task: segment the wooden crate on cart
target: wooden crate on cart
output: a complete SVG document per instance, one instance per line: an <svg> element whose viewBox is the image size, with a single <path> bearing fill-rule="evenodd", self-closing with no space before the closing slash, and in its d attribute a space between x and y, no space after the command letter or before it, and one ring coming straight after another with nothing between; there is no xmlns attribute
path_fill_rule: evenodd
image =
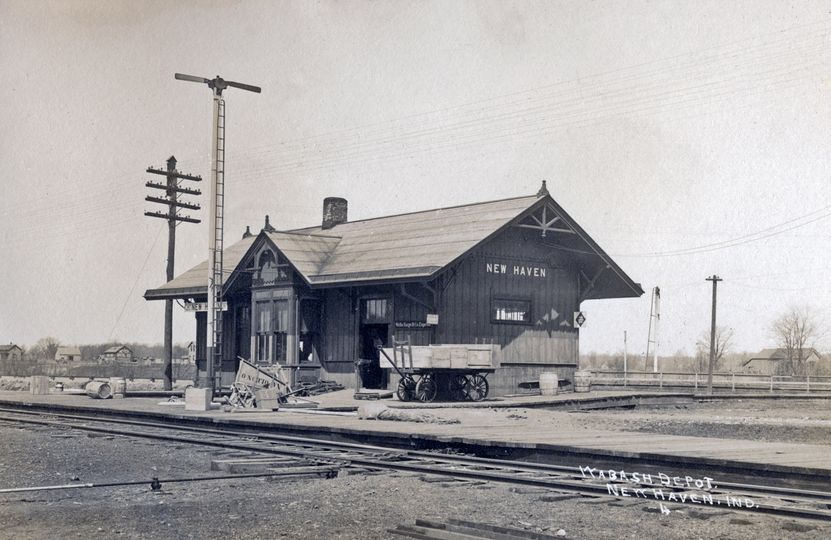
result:
<svg viewBox="0 0 831 540"><path fill-rule="evenodd" d="M394 341L393 348L380 348L380 367L390 369L395 369L401 377L397 390L398 398L402 401L418 400L424 402L433 401L441 392L452 400L468 400L479 401L487 397L489 387L486 376L497 368L496 354L499 346L486 344L459 344L412 346L408 340L403 342Z"/></svg>

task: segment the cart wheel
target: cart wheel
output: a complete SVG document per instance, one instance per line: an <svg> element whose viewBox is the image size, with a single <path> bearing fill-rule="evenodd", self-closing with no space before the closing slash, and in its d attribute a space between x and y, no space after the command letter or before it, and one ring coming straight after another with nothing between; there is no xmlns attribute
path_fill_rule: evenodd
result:
<svg viewBox="0 0 831 540"><path fill-rule="evenodd" d="M464 375L456 374L458 375L453 375L450 381L450 396L453 401L464 401L470 399L469 394L469 383L467 377Z"/></svg>
<svg viewBox="0 0 831 540"><path fill-rule="evenodd" d="M477 374L470 377L470 384L468 391L469 398L475 401L480 401L487 397L489 389L489 385L485 376Z"/></svg>
<svg viewBox="0 0 831 540"><path fill-rule="evenodd" d="M425 374L418 382L415 389L416 399L422 402L432 402L435 398L437 394L438 386L433 375L429 374Z"/></svg>
<svg viewBox="0 0 831 540"><path fill-rule="evenodd" d="M398 383L397 392L398 399L403 402L412 401L416 396L416 383L412 377L406 374Z"/></svg>

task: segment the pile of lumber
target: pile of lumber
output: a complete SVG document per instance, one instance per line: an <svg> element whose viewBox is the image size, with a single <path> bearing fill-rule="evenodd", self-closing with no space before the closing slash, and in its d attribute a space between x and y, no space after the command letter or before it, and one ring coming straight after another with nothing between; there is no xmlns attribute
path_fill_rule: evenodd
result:
<svg viewBox="0 0 831 540"><path fill-rule="evenodd" d="M301 383L295 387L293 395L302 396L313 396L345 389L342 385L334 381L322 380L314 383Z"/></svg>

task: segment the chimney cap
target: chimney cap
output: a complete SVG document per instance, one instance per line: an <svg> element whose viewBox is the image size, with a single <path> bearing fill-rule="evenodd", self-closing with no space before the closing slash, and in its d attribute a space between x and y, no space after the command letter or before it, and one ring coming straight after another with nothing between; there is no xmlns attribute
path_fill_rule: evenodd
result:
<svg viewBox="0 0 831 540"><path fill-rule="evenodd" d="M276 232L276 230L270 223L269 215L265 215L265 223L263 229L262 227L262 231L267 232Z"/></svg>
<svg viewBox="0 0 831 540"><path fill-rule="evenodd" d="M546 182L546 180L542 180L541 186L537 193L536 194L537 197L541 197L548 196L550 195L547 189Z"/></svg>
<svg viewBox="0 0 831 540"><path fill-rule="evenodd" d="M250 226L246 226L246 229L242 236L243 239L253 236L253 235L250 230Z"/></svg>

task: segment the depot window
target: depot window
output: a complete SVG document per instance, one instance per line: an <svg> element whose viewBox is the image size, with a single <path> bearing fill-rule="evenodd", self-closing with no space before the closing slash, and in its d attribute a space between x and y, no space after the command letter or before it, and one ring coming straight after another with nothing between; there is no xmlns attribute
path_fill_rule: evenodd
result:
<svg viewBox="0 0 831 540"><path fill-rule="evenodd" d="M389 303L387 298L373 298L371 299L364 299L362 302L362 321L365 323L381 323L381 324L389 322Z"/></svg>
<svg viewBox="0 0 831 540"><path fill-rule="evenodd" d="M531 324L531 301L527 299L519 299L493 298L491 305L491 317L493 322L527 324Z"/></svg>
<svg viewBox="0 0 831 540"><path fill-rule="evenodd" d="M255 346L256 360L261 363L268 364L285 364L286 358L289 313L288 308L288 301L284 299L279 300L256 301L255 326Z"/></svg>

